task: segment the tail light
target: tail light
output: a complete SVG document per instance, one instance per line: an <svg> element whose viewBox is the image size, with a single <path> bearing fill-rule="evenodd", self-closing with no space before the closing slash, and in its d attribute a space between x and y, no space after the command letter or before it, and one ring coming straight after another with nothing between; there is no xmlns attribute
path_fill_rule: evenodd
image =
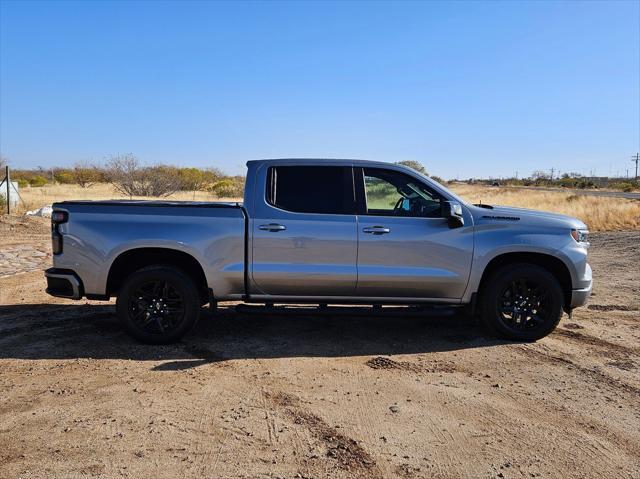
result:
<svg viewBox="0 0 640 479"><path fill-rule="evenodd" d="M54 255L62 253L63 249L63 237L59 230L59 225L68 222L68 213L65 211L53 211L51 216L52 238L52 249Z"/></svg>

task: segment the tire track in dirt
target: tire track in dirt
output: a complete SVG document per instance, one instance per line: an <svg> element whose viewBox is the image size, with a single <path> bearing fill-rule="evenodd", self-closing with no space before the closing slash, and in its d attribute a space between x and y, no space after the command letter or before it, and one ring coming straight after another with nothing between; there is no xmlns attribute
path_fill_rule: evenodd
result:
<svg viewBox="0 0 640 479"><path fill-rule="evenodd" d="M422 389L421 393L426 395L421 398L423 405L420 423L409 423L414 432L419 431L426 436L433 438L420 451L414 450L410 453L408 444L404 444L405 438L395 436L393 446L402 451L403 462L394 465L390 472L385 471L386 476L408 478L423 477L455 477L461 471L461 458L466 452L477 446L476 439L468 436L462 428L450 426L470 421L465 412L469 398L456 384L460 377L445 379L446 375L457 373L470 374L462 364L446 360L418 357L417 361L399 361L388 357L376 356L363 363L370 368L397 377L405 377L412 381L425 381L433 386ZM464 477L482 477L483 471L479 466L482 460L469 462L464 468L465 472ZM425 464L421 461L426 461L427 475L423 472Z"/></svg>
<svg viewBox="0 0 640 479"><path fill-rule="evenodd" d="M630 397L640 397L640 388L634 386L607 375L598 370L579 365L564 355L556 354L549 352L545 352L523 345L518 345L517 351L534 359L541 360L553 365L558 365L569 366L578 372L590 378L598 384L605 384L612 390L619 393L621 391L633 395ZM623 397L628 399L628 396Z"/></svg>
<svg viewBox="0 0 640 479"><path fill-rule="evenodd" d="M327 449L326 458L332 464L350 477L366 479L381 479L383 476L377 464L370 454L355 440L339 432L320 417L302 407L299 398L290 394L282 392L265 392L265 398L272 404L280 410L295 424L303 427Z"/></svg>
<svg viewBox="0 0 640 479"><path fill-rule="evenodd" d="M220 393L219 386L215 380L208 375L202 393L197 399L202 405L196 408L200 414L195 430L197 434L191 436L187 448L194 451L194 468L198 471L199 477L221 477L224 473L216 473L221 466L221 458L232 443L228 440L232 438L243 443L243 447L255 449L255 440L247 436L246 432L242 427L235 425L222 425L219 441L214 441L217 422L214 416L216 412L215 406L218 402L213 398ZM179 347L182 351L194 359L170 361L162 367L157 367L153 370L179 370L205 366L225 369L225 374L230 374L234 368L224 356L212 350L204 344L184 344ZM231 393L234 399L232 403L239 407L246 405L251 408L251 404L258 394L258 386L242 379L231 388L225 387L225 394ZM253 452L252 456L258 455Z"/></svg>
<svg viewBox="0 0 640 479"><path fill-rule="evenodd" d="M429 460L428 477L453 477L459 466L461 454L472 446L473 439L469 438L461 429L449 427L453 424L461 422L460 413L466 407L457 392L447 387L438 387L434 389L428 388L422 392L427 393L427 397L423 399L428 406L424 410L422 427L428 431L427 435L434 438L429 447L421 451L418 457L424 456L423 460L433 454L437 455L437 461ZM468 372L461 364L446 360L418 358L417 362L395 360L389 357L377 356L367 360L364 364L371 369L391 374L399 374L414 378L420 377L428 380L429 375L433 379L439 378L438 383L445 384L441 381L443 374L463 373ZM426 477L417 463L412 464L407 454L403 454L404 462L395 465L386 476L407 478ZM466 477L481 477L482 471L477 468L478 460L466 466ZM444 444L455 444L455 447L442 448ZM400 450L405 449L400 443Z"/></svg>
<svg viewBox="0 0 640 479"><path fill-rule="evenodd" d="M623 434L618 434L597 421L576 412L579 416L579 420L566 422L566 408L547 401L541 404L527 396L498 388L491 390L492 407L488 404L473 418L467 417L464 411L468 406L468 399L448 389L439 392L446 397L435 397L427 403L431 405L448 404L438 407L427 416L435 420L428 425L430 433L444 444L453 444L457 446L438 451L438 460L435 471L444 477L451 474L459 465L457 461L465 450L474 450L479 446L455 428L443 428L443 424L469 421L478 425L491 424L493 428L492 437L508 438L511 450L536 450L537 445L555 437L556 458L561 457L569 463L573 461L577 451L582 455L601 458L602 466L614 470L623 450L627 456L633 457L640 453L638 444ZM366 364L374 369L413 373L418 373L438 368L430 367L420 368L418 364L377 357L369 360ZM538 452L533 463L517 455L509 456L510 467L536 470L535 461L548 467L547 461L549 450L543 447ZM415 477L416 472L410 464L400 464L395 472L400 476ZM493 442L486 442L485 448L499 458L504 444ZM559 440L564 431L570 431L575 440L570 446ZM538 424L544 426L539 430L529 430L523 434L524 424ZM466 470L472 478L482 475L482 470L472 470L468 464ZM551 360L551 364L574 365L573 361L563 358L558 361ZM482 463L482 457L469 458L471 464ZM508 419L504 418L505 410L513 410Z"/></svg>
<svg viewBox="0 0 640 479"><path fill-rule="evenodd" d="M606 312L617 311L639 311L639 308L627 305L617 304L591 304L587 306L587 309L594 311Z"/></svg>
<svg viewBox="0 0 640 479"><path fill-rule="evenodd" d="M610 354L613 352L621 353L626 356L631 355L640 355L640 348L634 348L614 343L601 338L573 330L558 328L552 334L582 345L587 344L604 349Z"/></svg>
<svg viewBox="0 0 640 479"><path fill-rule="evenodd" d="M431 360L428 364L416 363L405 361L396 361L387 357L378 356L368 360L365 364L372 369L385 370L396 370L407 371L417 373L436 373L440 372L447 373L452 373L459 370L454 363L450 361Z"/></svg>
<svg viewBox="0 0 640 479"><path fill-rule="evenodd" d="M213 397L217 389L211 380L208 380L202 390L202 407L198 408L200 412L196 429L198 432L198 436L208 435L208 431L213 430L214 423L213 416L213 408L215 404ZM195 454L195 462L194 467L202 477L209 477L209 468L212 464L214 442L211 440L200 440L193 444L193 438L188 446L193 447ZM207 350L203 351L199 348L185 348L186 352L192 355L196 361L201 361L204 355L204 361L209 360L213 354ZM228 433L225 431L225 438Z"/></svg>
<svg viewBox="0 0 640 479"><path fill-rule="evenodd" d="M568 417L566 408L560 403L528 397L500 390L492 398L492 403L484 405L485 410L479 414L492 423L492 436L504 438L501 443L491 442L487 447L494 451L494 455L499 457L504 443L508 441L510 453L504 458L509 458L514 466L522 467L530 460L553 468L552 464L561 461L573 468L580 467L579 457L598 457L598 463L592 472L602 478L605 471L613 471L622 458L635 457L638 453L638 447L631 438L618 435L597 422L577 412ZM518 455L516 451L529 451L527 456ZM563 441L563 436L571 436L571 442ZM531 424L536 424L535 428L526 428ZM507 417L506 411L512 411Z"/></svg>

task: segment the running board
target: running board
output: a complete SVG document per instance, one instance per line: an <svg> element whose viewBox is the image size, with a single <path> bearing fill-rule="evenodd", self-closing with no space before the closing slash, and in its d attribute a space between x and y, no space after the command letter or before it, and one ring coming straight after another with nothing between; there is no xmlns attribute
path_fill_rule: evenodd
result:
<svg viewBox="0 0 640 479"><path fill-rule="evenodd" d="M235 305L236 312L243 314L262 314L285 315L314 315L312 316L323 315L329 316L338 315L361 316L391 316L414 317L432 317L453 316L460 308L455 306L447 305L432 305L410 306L404 307L375 305L371 307L361 306L330 306L322 304L317 306L287 305L276 306L272 305L267 305L263 306L244 304Z"/></svg>

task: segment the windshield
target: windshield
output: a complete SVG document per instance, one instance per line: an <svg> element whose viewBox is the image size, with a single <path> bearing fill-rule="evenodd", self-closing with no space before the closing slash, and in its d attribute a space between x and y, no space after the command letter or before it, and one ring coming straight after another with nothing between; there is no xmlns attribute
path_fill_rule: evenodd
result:
<svg viewBox="0 0 640 479"><path fill-rule="evenodd" d="M440 188L442 190L455 201L456 201L464 205L468 205L467 201L466 201L449 189L433 179L422 174L418 173L423 178L430 184Z"/></svg>

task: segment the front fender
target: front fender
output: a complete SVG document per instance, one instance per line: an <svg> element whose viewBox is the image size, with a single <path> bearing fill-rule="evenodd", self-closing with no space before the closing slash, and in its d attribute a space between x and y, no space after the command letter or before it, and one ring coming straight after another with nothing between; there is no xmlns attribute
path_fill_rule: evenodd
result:
<svg viewBox="0 0 640 479"><path fill-rule="evenodd" d="M572 284L574 288L580 287L581 276L580 271L587 271L586 251L572 239L565 229L557 228L538 228L527 225L522 227L508 224L483 224L475 227L475 247L469 283L463 298L463 302L468 303L474 293L477 293L484 273L490 262L500 256L511 253L531 253L547 255L560 260L566 267L570 274Z"/></svg>

